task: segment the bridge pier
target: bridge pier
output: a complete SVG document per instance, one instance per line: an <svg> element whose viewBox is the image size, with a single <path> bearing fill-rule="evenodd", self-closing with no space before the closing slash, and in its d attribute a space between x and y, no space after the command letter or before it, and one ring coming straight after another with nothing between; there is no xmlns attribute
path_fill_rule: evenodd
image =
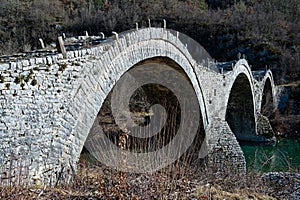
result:
<svg viewBox="0 0 300 200"><path fill-rule="evenodd" d="M208 149L208 160L207 171L211 173L215 173L218 175L230 175L235 174L246 173L246 163L244 155L242 150L234 134L229 127L228 123L226 121L219 118L214 118L209 125L206 131L208 144L209 148Z"/></svg>

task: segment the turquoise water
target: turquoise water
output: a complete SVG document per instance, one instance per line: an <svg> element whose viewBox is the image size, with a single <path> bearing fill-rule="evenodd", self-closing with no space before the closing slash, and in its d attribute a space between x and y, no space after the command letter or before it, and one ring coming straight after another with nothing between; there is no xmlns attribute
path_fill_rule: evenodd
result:
<svg viewBox="0 0 300 200"><path fill-rule="evenodd" d="M242 149L246 158L247 166L248 171L264 172L277 171L297 171L298 167L300 167L300 139L278 139L278 141L271 144L246 143L241 144Z"/></svg>

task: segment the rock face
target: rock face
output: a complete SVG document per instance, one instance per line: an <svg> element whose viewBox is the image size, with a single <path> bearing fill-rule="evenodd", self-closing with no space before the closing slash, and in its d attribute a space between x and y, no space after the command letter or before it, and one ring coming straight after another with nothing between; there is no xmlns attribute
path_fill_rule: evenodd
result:
<svg viewBox="0 0 300 200"><path fill-rule="evenodd" d="M268 192L271 194L275 194L276 198L283 199L289 199L293 200L300 199L300 174L295 173L283 172L271 172L263 175L262 178L265 182L267 186L269 186L270 190Z"/></svg>
<svg viewBox="0 0 300 200"><path fill-rule="evenodd" d="M225 69L220 65L208 59L202 59L207 55L201 46L190 38L174 31L158 28L148 28L135 31L130 31L119 35L118 39L114 40L110 38L99 45L84 49L67 51L67 58L63 58L62 54L57 54L40 57L31 57L21 60L0 64L0 154L1 178L7 180L7 183L21 180L25 182L39 181L51 185L69 173L78 160L88 134L105 99L121 76L133 66L145 60L160 57L168 58L177 64L189 80L197 97L202 118L202 122L208 142L210 152L214 152L214 148L225 150L225 154L216 158L220 164L224 158L243 172L245 168L245 161L236 139L264 140L262 136L257 135L258 114L260 110L264 93L264 86L268 81L274 89L274 82L270 71L264 72L260 80L255 79L246 60L242 59L232 64L229 70ZM221 131L210 126L219 124L214 119L220 119ZM247 90L246 95L239 94L240 90ZM227 118L229 111L233 109L232 117ZM275 89L268 93L275 97ZM239 118L239 123L234 123L235 118Z"/></svg>

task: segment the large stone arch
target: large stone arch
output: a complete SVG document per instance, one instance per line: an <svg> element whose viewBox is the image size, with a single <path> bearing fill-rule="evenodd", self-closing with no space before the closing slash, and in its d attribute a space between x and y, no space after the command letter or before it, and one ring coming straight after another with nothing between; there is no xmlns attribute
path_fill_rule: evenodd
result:
<svg viewBox="0 0 300 200"><path fill-rule="evenodd" d="M136 33L133 33L128 35L124 38L114 41L110 50L100 57L93 59L93 63L88 70L90 71L89 75L84 78L77 91L71 104L68 113L73 117L73 128L69 139L70 143L70 149L69 151L72 161L77 161L79 157L82 148L99 110L105 98L118 80L126 71L136 64L144 60L156 57L166 57L177 63L187 75L194 89L198 99L204 126L207 126L206 111L204 103L204 97L201 90L200 82L194 73L193 64L193 59L189 55L184 46L177 45L166 39L151 38L151 37L141 41L141 39L137 40L135 44L133 41Z"/></svg>

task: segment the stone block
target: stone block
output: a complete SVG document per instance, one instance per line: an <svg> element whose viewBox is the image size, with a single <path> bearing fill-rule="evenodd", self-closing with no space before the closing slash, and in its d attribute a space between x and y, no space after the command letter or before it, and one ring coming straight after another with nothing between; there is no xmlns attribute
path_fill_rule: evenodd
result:
<svg viewBox="0 0 300 200"><path fill-rule="evenodd" d="M6 63L4 64L0 64L0 71L4 71L9 69L10 67L10 65Z"/></svg>

